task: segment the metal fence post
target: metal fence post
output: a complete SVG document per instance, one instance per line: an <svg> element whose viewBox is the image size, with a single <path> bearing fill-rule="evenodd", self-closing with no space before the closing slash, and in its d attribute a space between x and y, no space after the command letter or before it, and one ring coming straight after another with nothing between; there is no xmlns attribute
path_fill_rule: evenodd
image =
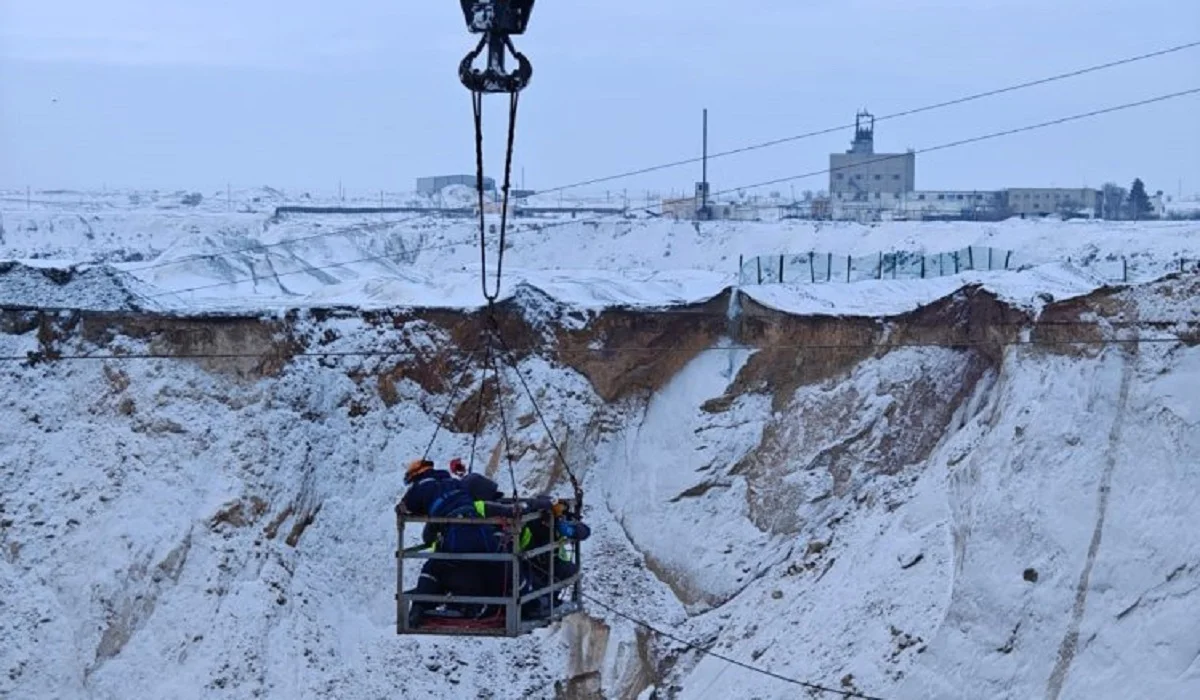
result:
<svg viewBox="0 0 1200 700"><path fill-rule="evenodd" d="M815 273L814 256L814 252L810 250L809 256L810 278L810 283L815 283Z"/></svg>
<svg viewBox="0 0 1200 700"><path fill-rule="evenodd" d="M832 265L832 253L827 253L827 274L826 281L827 283L831 281Z"/></svg>
<svg viewBox="0 0 1200 700"><path fill-rule="evenodd" d="M520 542L520 534L524 526L519 515L514 521L511 539L511 552L512 556L509 564L511 573L510 584L510 597L506 604L507 609L506 624L508 634L513 637L520 635L520 572L519 559L517 554Z"/></svg>
<svg viewBox="0 0 1200 700"><path fill-rule="evenodd" d="M738 283L741 284L743 283L743 268L744 264L742 255L739 255L738 264Z"/></svg>
<svg viewBox="0 0 1200 700"><path fill-rule="evenodd" d="M548 577L550 586L555 583L555 578L554 574L555 562L558 558L559 548L552 550L549 559L549 568ZM557 521L552 510L550 513L550 534L552 543L558 541ZM554 604L558 596L558 591L552 591L549 596L550 606L550 619L554 620Z"/></svg>
<svg viewBox="0 0 1200 700"><path fill-rule="evenodd" d="M784 284L784 256L780 254L778 267L779 273L778 280L780 284Z"/></svg>
<svg viewBox="0 0 1200 700"><path fill-rule="evenodd" d="M397 512L397 529L398 535L396 555L397 563L397 589L396 593L397 617L396 623L397 627L397 634L403 634L407 629L407 612L405 602L403 580L404 550L404 518Z"/></svg>
<svg viewBox="0 0 1200 700"><path fill-rule="evenodd" d="M847 255L846 278L846 282L850 284L851 278L851 271L852 259L850 255Z"/></svg>
<svg viewBox="0 0 1200 700"><path fill-rule="evenodd" d="M1128 282L1128 278L1127 259L1126 257L1122 256L1123 270L1123 282Z"/></svg>

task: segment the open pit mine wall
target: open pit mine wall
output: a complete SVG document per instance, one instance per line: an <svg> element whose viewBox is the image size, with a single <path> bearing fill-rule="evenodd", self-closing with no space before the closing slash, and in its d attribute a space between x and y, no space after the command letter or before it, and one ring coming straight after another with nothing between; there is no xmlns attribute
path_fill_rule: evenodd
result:
<svg viewBox="0 0 1200 700"><path fill-rule="evenodd" d="M907 387L892 387L900 406L861 448L803 456L832 473L832 495L847 496L876 473L889 474L923 461L945 433L957 407L974 392L976 383L999 367L1012 343L1031 344L1030 352L1080 358L1099 355L1099 341L1174 334L1191 347L1200 341L1196 322L1179 324L1200 294L1200 278L1172 278L1138 288L1105 288L1083 297L1048 304L1036 316L974 285L910 312L886 317L795 315L763 306L731 289L702 303L659 309L576 310L533 295L498 304L495 321L508 346L523 364L536 357L578 372L595 394L578 402L593 409L583 444L573 446L579 455L604 439L606 406L644 403L709 347L728 341L758 349L740 367L723 393L699 408L717 414L746 395L760 395L776 412L785 410L801 386L830 385L898 349L948 345L958 356L946 395L921 390L933 378L915 377ZM0 332L29 355L23 364L52 363L60 356L137 354L174 357L230 379L249 382L285 374L298 362L317 362L332 372L349 372L358 390L330 409L352 418L404 402L400 383L411 380L432 398L431 412L455 395L444 427L455 434L471 432L479 403L480 343L493 322L484 312L441 309L362 310L350 308L303 309L272 315L220 314L171 315L129 311L43 311L26 307L0 309ZM793 449L804 446L770 425L761 441L732 468L751 483L749 516L757 528L772 535L795 536L799 522L768 516L791 487L758 464L773 452L772 440ZM631 542L646 554L648 566L685 605L707 608L728 601L742 585L714 589L693 572L655 554L652 534L629 518L624 523ZM321 353L359 352L394 353L349 363L351 355L312 357ZM552 469L538 484L544 487L562 486L563 475ZM287 538L299 540L310 517L298 517ZM500 417L488 402L484 418L492 426ZM642 660L649 678L658 676L651 661ZM533 387L548 394L576 389ZM5 371L21 372L14 361Z"/></svg>
<svg viewBox="0 0 1200 700"><path fill-rule="evenodd" d="M974 355L978 362L995 364L1009 344L1035 344L1052 353L1088 353L1087 345L1106 338L1129 337L1128 330L1172 328L1178 324L1137 319L1121 287L1102 288L1088 295L1046 305L1037 316L1007 303L980 286L971 284L948 296L905 313L888 316L795 315L758 304L753 298L729 288L705 302L660 308L614 308L582 311L545 299L508 299L495 306L496 325L518 361L534 353L583 374L601 399L609 403L654 391L721 337L758 350L737 376L734 388L764 391L785 402L796 387L840 376L868 358L879 357L897 347L945 345ZM209 370L250 378L278 375L299 355L321 353L347 332L347 321L361 321L363 337L356 348L367 353L393 352L407 359L392 369L435 394L448 392L457 378L470 378L468 364L477 364L491 320L484 310L428 309L360 310L348 307L308 308L271 315L232 313L169 314L138 311L43 310L21 307L0 307L0 334L36 334L38 348L31 361L52 361L60 355L141 353L191 359ZM402 331L374 345L365 338L374 329ZM380 391L385 393L386 377L379 376ZM1173 276L1155 284L1169 286ZM127 341L141 342L135 350Z"/></svg>
<svg viewBox="0 0 1200 700"><path fill-rule="evenodd" d="M615 308L580 311L533 293L498 303L491 318L484 310L428 309L363 310L345 307L309 308L268 315L198 313L185 315L138 311L51 311L14 307L0 308L0 333L25 337L26 364L54 361L61 356L124 354L176 357L222 375L251 381L284 373L292 363L306 361L349 372L363 395L346 399L338 408L353 416L400 402L397 382L410 379L429 395L454 399L445 427L462 434L474 429L479 403L483 340L494 322L518 363L535 356L583 376L604 406L645 401L700 354L724 341L758 350L744 363L721 398L709 401L703 409L717 412L743 394L768 395L775 411L785 407L800 387L845 377L862 363L898 349L947 346L962 354L961 377L953 378L964 397L989 369L997 368L1011 345L1031 345L1046 353L1091 356L1101 351L1097 341L1173 331L1187 343L1197 342L1196 324L1174 324L1168 311L1143 319L1131 288L1104 288L1085 296L1047 304L1037 316L1000 299L981 286L966 286L955 293L902 314L881 317L790 314L758 304L749 296L731 288L701 303L654 309ZM1183 306L1200 291L1200 280L1167 278L1140 291L1170 306ZM497 420L492 378L485 394L484 420L491 425ZM556 388L533 386L542 396ZM506 386L508 394L522 391L520 386ZM920 428L937 432L940 426L927 425Z"/></svg>
<svg viewBox="0 0 1200 700"><path fill-rule="evenodd" d="M869 454L821 455L834 478L834 495L841 496L872 472L892 473L921 460L942 436L955 409L1013 348L1074 357L1095 357L1105 348L1102 341L1168 335L1194 345L1200 333L1190 299L1200 298L1200 277L1173 275L1146 286L1102 288L1088 295L1047 304L1035 315L975 284L905 313L882 317L792 314L758 304L751 296L730 288L704 302L664 308L572 309L532 290L497 304L491 316L485 310L310 308L267 314L202 313L183 315L144 311L90 311L0 307L0 333L9 335L28 365L74 356L128 355L176 358L232 380L247 381L279 376L301 361L347 375L357 388L334 407L351 418L400 404L404 380L419 385L425 411L436 416L449 401L444 427L453 433L470 434L482 415L483 425L495 429L501 417L495 399L496 378L486 376L482 341L495 325L515 360L525 367L532 360L571 370L591 387L590 397L562 386L530 386L543 399L562 393L578 409L573 416L550 417L551 423L576 422L569 451L587 472L592 450L615 428L617 408L645 403L700 354L724 343L755 350L739 368L720 397L705 400L700 410L718 414L746 394L767 397L774 412L785 410L800 387L839 382L860 367L899 350L946 347L958 358L948 376L917 376L891 393L900 403L890 431ZM534 481L543 489L562 485L561 464ZM556 462L548 444L529 445L547 464ZM510 397L523 392L509 372L503 391ZM520 428L529 428L533 414L515 417ZM499 454L496 444L487 472L494 473ZM735 471L752 471L756 466L745 458ZM923 392L915 385L943 386Z"/></svg>

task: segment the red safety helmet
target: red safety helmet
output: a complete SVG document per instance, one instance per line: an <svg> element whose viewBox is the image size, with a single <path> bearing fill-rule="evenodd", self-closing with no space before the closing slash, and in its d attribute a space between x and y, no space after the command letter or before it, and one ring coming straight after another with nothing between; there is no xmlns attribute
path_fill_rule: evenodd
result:
<svg viewBox="0 0 1200 700"><path fill-rule="evenodd" d="M454 458L449 463L449 470L452 475L459 477L465 476L467 472L467 468L460 458Z"/></svg>

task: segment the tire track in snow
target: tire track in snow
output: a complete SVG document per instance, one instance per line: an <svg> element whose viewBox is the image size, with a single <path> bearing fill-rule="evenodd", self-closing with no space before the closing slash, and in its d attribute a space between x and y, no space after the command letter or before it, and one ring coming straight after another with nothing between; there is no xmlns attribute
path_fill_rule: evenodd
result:
<svg viewBox="0 0 1200 700"><path fill-rule="evenodd" d="M1120 443L1130 387L1135 373L1136 345L1130 351L1122 352L1123 364L1115 418L1109 435L1106 461L1100 484L1097 517L1083 570L1076 588L1076 595L1068 630L1060 645L1055 665L1048 681L1046 696L1047 700L1057 700L1061 692L1077 650L1081 623L1085 609L1091 574L1102 538L1103 529L1109 502L1111 483L1117 460L1117 448Z"/></svg>

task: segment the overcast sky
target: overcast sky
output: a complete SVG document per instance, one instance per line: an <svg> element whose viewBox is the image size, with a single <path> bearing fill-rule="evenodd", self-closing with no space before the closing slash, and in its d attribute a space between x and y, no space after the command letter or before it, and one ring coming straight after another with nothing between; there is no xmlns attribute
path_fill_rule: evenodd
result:
<svg viewBox="0 0 1200 700"><path fill-rule="evenodd" d="M474 44L455 0L204 0L0 0L0 187L139 187L217 189L260 185L330 191L341 181L349 191L410 190L417 175L474 171L469 93L456 81L457 62ZM514 40L534 63L534 80L522 96L515 167L530 188L546 188L699 154L701 109L710 109L710 150L721 150L852 121L859 107L883 114L1200 39L1200 3L1195 0L738 0L540 0L526 35ZM1200 95L917 158L917 188L995 188L1009 186L1083 186L1142 177L1151 190L1200 192ZM1200 48L1096 74L877 125L877 151L921 147L1200 86ZM852 133L845 132L710 162L710 181L717 190L827 167L828 153L847 149ZM594 187L596 191L685 189L700 178L698 164ZM500 175L504 97L486 99L490 175ZM825 188L826 176L795 181L796 191Z"/></svg>

